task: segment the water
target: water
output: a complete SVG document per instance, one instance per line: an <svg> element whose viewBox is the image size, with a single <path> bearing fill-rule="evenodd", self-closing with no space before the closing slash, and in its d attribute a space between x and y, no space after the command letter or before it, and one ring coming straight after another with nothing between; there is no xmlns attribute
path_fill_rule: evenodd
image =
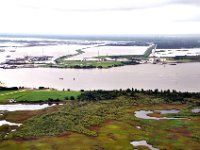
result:
<svg viewBox="0 0 200 150"><path fill-rule="evenodd" d="M5 120L0 120L0 126L4 125L15 126L20 126L21 124L16 123L12 123Z"/></svg>
<svg viewBox="0 0 200 150"><path fill-rule="evenodd" d="M131 145L136 146L143 146L147 147L151 150L160 150L158 148L154 148L152 145L148 144L145 140L140 140L142 141L134 141L130 143Z"/></svg>
<svg viewBox="0 0 200 150"><path fill-rule="evenodd" d="M0 111L20 111L31 110L29 111L33 110L37 110L46 108L51 106L55 106L54 105L42 104L6 104L4 105L0 105Z"/></svg>
<svg viewBox="0 0 200 150"><path fill-rule="evenodd" d="M164 51L162 52L156 52L155 55L157 57L169 57L182 56L186 56L184 55L191 56L195 56L200 55L200 48L192 48L188 49L158 49L155 51Z"/></svg>
<svg viewBox="0 0 200 150"><path fill-rule="evenodd" d="M171 120L169 119L188 119L186 118L175 118L161 117L157 118L159 117L152 117L147 115L150 114L151 114L156 112L162 114L175 114L180 112L181 111L174 109L170 109L172 110L153 110L155 111L147 110L149 111L143 110L135 111L135 115L137 118L144 119L149 119L156 120L167 119Z"/></svg>
<svg viewBox="0 0 200 150"><path fill-rule="evenodd" d="M179 64L175 66L169 65L163 65L145 64L130 66L126 66L108 69L86 69L88 70L80 69L62 69L50 68L14 69L0 69L0 81L6 84L4 86L22 86L34 88L41 86L49 87L59 89L68 89L78 90L83 89L87 90L100 89L104 89L109 90L122 88L123 89L131 88L146 89L174 89L180 91L200 92L200 68L200 63L186 63L182 64ZM58 79L63 77L63 80ZM75 80L72 79L75 78Z"/></svg>
<svg viewBox="0 0 200 150"><path fill-rule="evenodd" d="M8 47L2 48L5 49L5 52L1 52L0 55L0 63L5 61L7 58L5 57L9 55L11 57L8 59L23 58L25 56L41 56L45 55L49 56L53 56L53 59L55 59L62 56L67 55L73 54L77 53L76 50L79 49L87 47L86 45L56 45L52 46L44 46L26 47L17 47L19 48ZM10 52L10 50L15 50L15 52ZM1 43L0 45L2 45Z"/></svg>
<svg viewBox="0 0 200 150"><path fill-rule="evenodd" d="M180 110L172 109L168 110L154 110L154 112L157 112L161 114L176 114L180 112Z"/></svg>
<svg viewBox="0 0 200 150"><path fill-rule="evenodd" d="M191 111L194 113L200 113L200 108L193 108Z"/></svg>
<svg viewBox="0 0 200 150"><path fill-rule="evenodd" d="M37 110L46 108L51 106L55 106L54 105L42 104L43 105L37 104L8 104L4 105L0 105L0 112L9 111L18 111L33 110ZM4 120L0 120L0 126L5 125L15 126L19 126L23 124L16 123L12 123L8 121ZM0 115L4 115L2 114L0 114Z"/></svg>
<svg viewBox="0 0 200 150"><path fill-rule="evenodd" d="M83 60L85 58L91 58L99 56L97 55L102 56L108 56L115 55L113 56L120 55L141 55L146 51L148 47L146 46L106 46L94 47L93 45L93 47L86 49L82 50L86 53L84 53L80 55L78 55L74 57L69 58L68 60Z"/></svg>

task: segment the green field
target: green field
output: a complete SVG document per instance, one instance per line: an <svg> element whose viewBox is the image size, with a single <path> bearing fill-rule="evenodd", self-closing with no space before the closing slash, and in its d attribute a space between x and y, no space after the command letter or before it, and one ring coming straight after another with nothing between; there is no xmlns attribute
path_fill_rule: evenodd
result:
<svg viewBox="0 0 200 150"><path fill-rule="evenodd" d="M48 90L24 90L26 91L20 90L16 90L18 91L4 91L0 92L0 103L3 102L5 102L10 99L14 99L18 102L23 101L31 102L42 101L46 101L50 99L57 100L65 100L67 96L69 100L72 95L76 99L79 94L80 96L80 92L76 91L66 91Z"/></svg>
<svg viewBox="0 0 200 150"><path fill-rule="evenodd" d="M169 102L165 97L149 94L136 93L128 94L126 92L122 92L123 96L119 96L111 100L97 100L66 101L66 104L62 106L55 106L43 110L20 112L8 112L1 118L13 122L20 122L24 124L14 132L12 132L4 139L5 134L15 127L1 126L0 129L0 137L3 139L0 143L1 150L52 150L56 149L61 150L71 149L80 150L104 150L102 149L111 150L132 150L134 147L140 150L144 150L148 148L142 146L136 147L130 145L130 142L136 140L145 140L154 147L163 150L198 150L200 145L200 113L192 113L190 108L198 107L197 104L200 100L200 99L192 98L186 99L182 101ZM158 109L177 109L181 110L179 114L171 114L167 116L185 117L189 119L183 120L148 120L136 118L133 113L137 110L156 110ZM98 94L99 99L106 95ZM151 114L155 116L160 116L157 114ZM139 125L141 129L136 128ZM87 94L91 96L91 93Z"/></svg>
<svg viewBox="0 0 200 150"><path fill-rule="evenodd" d="M17 90L6 90L4 91L0 90L0 97L3 93L4 94L12 92L15 92Z"/></svg>
<svg viewBox="0 0 200 150"><path fill-rule="evenodd" d="M123 64L122 62L112 61L101 61L103 62L95 61L69 61L65 60L67 61L61 61L63 62L59 63L59 66L62 68L107 68L119 66L122 66Z"/></svg>

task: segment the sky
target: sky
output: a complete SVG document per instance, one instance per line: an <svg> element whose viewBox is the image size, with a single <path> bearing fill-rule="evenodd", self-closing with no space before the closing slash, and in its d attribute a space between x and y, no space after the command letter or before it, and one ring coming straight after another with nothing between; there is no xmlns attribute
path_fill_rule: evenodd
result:
<svg viewBox="0 0 200 150"><path fill-rule="evenodd" d="M200 34L200 0L0 0L0 33L45 34L83 35L116 35L153 34Z"/></svg>

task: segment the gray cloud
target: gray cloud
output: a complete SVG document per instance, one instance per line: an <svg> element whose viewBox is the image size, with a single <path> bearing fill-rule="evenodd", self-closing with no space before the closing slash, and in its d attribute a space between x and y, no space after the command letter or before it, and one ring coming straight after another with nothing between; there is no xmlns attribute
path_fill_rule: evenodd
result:
<svg viewBox="0 0 200 150"><path fill-rule="evenodd" d="M170 3L182 4L191 5L200 5L200 0L170 0Z"/></svg>
<svg viewBox="0 0 200 150"><path fill-rule="evenodd" d="M24 5L22 5L20 6L28 8L33 9L50 9L55 11L66 12L93 12L110 11L130 11L144 9L148 9L161 7L165 6L182 4L187 5L191 5L200 6L200 0L173 0L163 1L161 0L160 3L145 4L141 5L129 4L125 5L127 4L125 2L124 6L108 6L101 8L70 8L55 8L57 7L51 8L47 8L38 6Z"/></svg>
<svg viewBox="0 0 200 150"><path fill-rule="evenodd" d="M83 9L85 8L81 9L65 9L57 8L53 8L53 10L67 12L94 12L109 11L127 11L138 10L143 9L154 8L162 6L163 5L153 5L149 6L150 5L146 6L130 6L116 7L112 7L108 8L110 7L104 8L87 8Z"/></svg>
<svg viewBox="0 0 200 150"><path fill-rule="evenodd" d="M110 7L98 8L93 8L87 9L89 8L77 9L63 9L55 8L53 9L57 11L74 12L92 12L109 11L130 11L144 9L156 8L165 6L172 5L176 4L176 5L180 4L191 5L200 6L200 0L170 0L166 1L162 2L162 1L159 3L154 3L146 5L147 4L141 5L136 5L132 4L132 5L130 4L126 6L127 5L123 6Z"/></svg>
<svg viewBox="0 0 200 150"><path fill-rule="evenodd" d="M192 17L184 19L178 19L174 21L176 22L200 22L200 14L198 15L196 15Z"/></svg>

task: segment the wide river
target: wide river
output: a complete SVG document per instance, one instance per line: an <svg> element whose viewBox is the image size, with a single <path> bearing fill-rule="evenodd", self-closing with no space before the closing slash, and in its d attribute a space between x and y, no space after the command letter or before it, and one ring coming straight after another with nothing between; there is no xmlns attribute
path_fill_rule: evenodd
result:
<svg viewBox="0 0 200 150"><path fill-rule="evenodd" d="M42 86L54 88L59 89L65 89L78 90L83 89L87 90L98 89L105 89L109 90L114 89L125 89L129 88L148 89L156 89L154 88L163 89L174 89L179 91L183 91L200 92L200 63L183 63L185 64L169 65L149 64L145 64L130 66L126 66L108 69L90 69L86 70L70 69L62 69L44 68L22 69L0 69L0 81L4 83L7 86L18 86L33 87L31 88Z"/></svg>

